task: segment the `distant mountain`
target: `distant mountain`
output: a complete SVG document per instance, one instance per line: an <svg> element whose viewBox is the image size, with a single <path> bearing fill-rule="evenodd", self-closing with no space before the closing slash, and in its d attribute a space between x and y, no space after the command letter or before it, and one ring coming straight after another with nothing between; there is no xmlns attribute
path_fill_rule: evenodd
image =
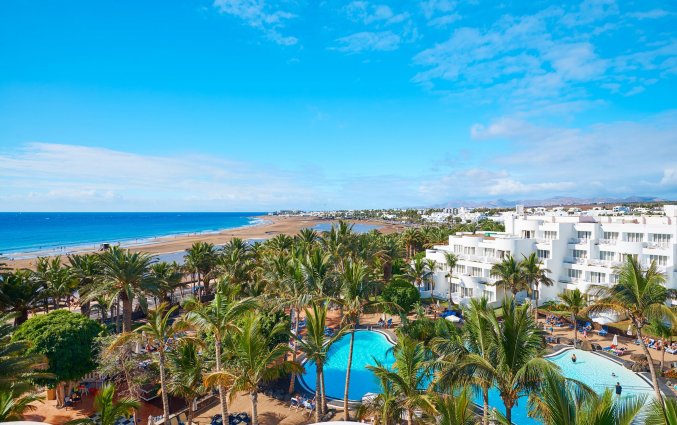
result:
<svg viewBox="0 0 677 425"><path fill-rule="evenodd" d="M534 199L508 200L502 199L482 201L453 200L433 206L435 208L448 208L457 207L478 208L482 207L487 208L512 208L516 205L522 205L530 207L539 206L564 206L581 205L604 204L640 203L663 202L667 200L656 197L631 196L624 198L602 197L587 198L565 197L560 196L543 199Z"/></svg>

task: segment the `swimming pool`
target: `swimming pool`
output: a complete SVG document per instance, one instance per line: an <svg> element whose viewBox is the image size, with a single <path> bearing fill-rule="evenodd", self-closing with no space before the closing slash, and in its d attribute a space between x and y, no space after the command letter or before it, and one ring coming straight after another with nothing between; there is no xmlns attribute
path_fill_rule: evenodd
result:
<svg viewBox="0 0 677 425"><path fill-rule="evenodd" d="M380 387L378 381L371 371L366 368L367 365L375 365L377 360L389 367L393 364L394 360L391 348L393 344L383 332L359 330L355 332L355 337L349 394L349 400L360 401L363 395L369 392L380 392ZM343 399L344 394L346 373L351 335L347 334L333 344L329 352L328 360L324 366L325 391L328 398ZM314 392L316 385L316 368L314 363L306 361L304 374L300 378L301 384L309 391Z"/></svg>
<svg viewBox="0 0 677 425"><path fill-rule="evenodd" d="M545 358L561 367L563 376L581 381L590 387L599 394L603 393L605 389L609 388L613 391L617 381L622 385L624 396L639 394L652 394L652 386L635 373L627 369L622 365L594 353L577 349L570 349ZM519 397L517 405L512 409L512 419L514 424L538 425L540 422L528 416L528 396ZM505 409L498 390L493 387L489 392L489 405L505 414ZM481 406L483 402L481 395L474 399L475 403ZM577 360L575 364L571 361L572 354L576 354Z"/></svg>

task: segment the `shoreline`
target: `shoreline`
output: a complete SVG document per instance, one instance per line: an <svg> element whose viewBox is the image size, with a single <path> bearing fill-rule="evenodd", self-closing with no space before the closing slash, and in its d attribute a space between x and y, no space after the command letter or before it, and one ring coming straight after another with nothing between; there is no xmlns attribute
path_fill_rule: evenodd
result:
<svg viewBox="0 0 677 425"><path fill-rule="evenodd" d="M183 251L190 247L194 242L202 241L220 245L228 242L234 238L249 239L268 239L280 234L294 235L304 228L313 227L318 224L337 222L338 220L323 219L314 217L294 216L264 216L252 216L252 218L261 222L237 227L224 229L220 231L210 231L201 233L181 234L154 237L152 240L138 243L121 243L120 246L136 252L142 252L155 255L173 253ZM376 226L381 233L392 233L404 229L403 225L387 223L376 220L345 220L353 224L363 224ZM39 254L27 258L6 259L7 266L13 269L34 268ZM57 252L45 253L45 256L52 258L58 256L64 257L69 254L78 254L98 252L99 244L83 247L74 247L66 252L61 253Z"/></svg>
<svg viewBox="0 0 677 425"><path fill-rule="evenodd" d="M88 242L83 242L79 244L66 245L33 250L5 253L2 256L7 262L34 259L40 257L51 257L85 253L98 251L102 244L107 243L113 246L117 246L130 249L167 241L182 237L197 237L209 235L216 235L227 231L247 228L266 224L271 221L263 218L265 216L249 216L250 223L232 227L200 231L189 231L176 233L139 237L131 237L118 240L104 240Z"/></svg>

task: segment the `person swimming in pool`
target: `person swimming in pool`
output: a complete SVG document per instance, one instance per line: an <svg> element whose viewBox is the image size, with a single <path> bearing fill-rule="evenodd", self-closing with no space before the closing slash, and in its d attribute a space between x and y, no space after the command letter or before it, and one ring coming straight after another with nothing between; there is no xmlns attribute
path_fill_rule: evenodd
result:
<svg viewBox="0 0 677 425"><path fill-rule="evenodd" d="M576 363L577 359L576 354L572 354L571 359L572 362L575 363Z"/></svg>
<svg viewBox="0 0 677 425"><path fill-rule="evenodd" d="M622 391L622 387L618 381L615 387L615 392L618 398L619 396L620 398Z"/></svg>

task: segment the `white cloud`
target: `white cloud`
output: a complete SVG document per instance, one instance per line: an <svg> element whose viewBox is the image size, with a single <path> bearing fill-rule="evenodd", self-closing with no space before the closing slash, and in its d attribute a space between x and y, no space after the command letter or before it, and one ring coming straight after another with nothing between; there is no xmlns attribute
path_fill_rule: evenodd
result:
<svg viewBox="0 0 677 425"><path fill-rule="evenodd" d="M671 13L665 10L661 9L653 9L648 11L629 13L628 16L638 19L642 20L643 19L658 19L667 16L671 15Z"/></svg>
<svg viewBox="0 0 677 425"><path fill-rule="evenodd" d="M212 156L200 155L169 156L136 154L108 149L60 144L32 143L17 151L0 153L0 201L5 209L24 210L79 210L86 209L121 210L166 210L179 209L240 210L244 209L310 203L319 192L308 186L298 174L267 165L242 163Z"/></svg>
<svg viewBox="0 0 677 425"><path fill-rule="evenodd" d="M367 1L358 0L348 4L345 9L349 17L354 21L361 22L366 25L375 24L389 25L403 22L409 18L409 13L395 13L390 6L382 4L374 4Z"/></svg>
<svg viewBox="0 0 677 425"><path fill-rule="evenodd" d="M456 28L447 39L421 51L412 60L421 70L411 79L431 91L466 102L486 103L489 99L500 106L526 113L541 113L566 104L580 108L586 102L595 103L593 96L597 88L608 88L611 94L631 95L639 93L663 76L677 73L677 41L665 37L654 40L643 37L623 44L623 49L610 48L609 44L597 40L603 36L616 36L608 32L630 31L637 29L620 12L614 0L586 0L576 6L549 7L530 15L518 16L506 15L477 27L468 26ZM432 6L424 6L424 14L432 18L436 9ZM443 2L449 10L455 10L450 2Z"/></svg>
<svg viewBox="0 0 677 425"><path fill-rule="evenodd" d="M395 50L399 47L401 40L400 36L391 31L371 32L365 31L342 37L336 40L338 45L333 49L349 53L356 53L374 51L391 51Z"/></svg>
<svg viewBox="0 0 677 425"><path fill-rule="evenodd" d="M234 16L242 20L248 25L261 31L265 34L268 39L282 45L295 45L298 41L297 37L283 35L280 31L285 25L287 21L296 17L294 14L281 10L277 10L273 7L267 4L265 0L214 0L214 6L222 13Z"/></svg>

